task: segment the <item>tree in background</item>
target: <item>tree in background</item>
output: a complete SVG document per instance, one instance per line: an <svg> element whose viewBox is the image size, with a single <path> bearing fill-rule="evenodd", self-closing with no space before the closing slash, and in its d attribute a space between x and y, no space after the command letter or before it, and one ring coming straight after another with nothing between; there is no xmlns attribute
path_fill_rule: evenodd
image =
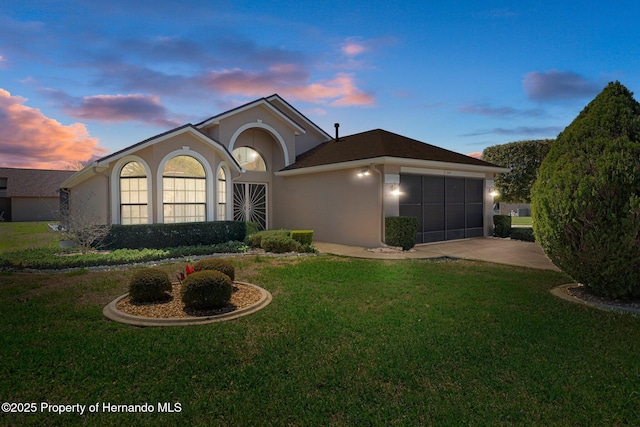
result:
<svg viewBox="0 0 640 427"><path fill-rule="evenodd" d="M551 260L562 270L595 294L616 298L639 298L640 293L640 105L629 90L619 83L609 83L601 93L583 109L577 117L558 137L538 171L538 178L532 189L533 226L536 237Z"/></svg>
<svg viewBox="0 0 640 427"><path fill-rule="evenodd" d="M529 203L531 187L535 181L538 168L547 154L554 140L550 139L536 140L519 141L485 148L482 155L483 160L490 162L499 166L511 168L511 172L498 174L495 180L495 186L500 195L498 201L514 203Z"/></svg>

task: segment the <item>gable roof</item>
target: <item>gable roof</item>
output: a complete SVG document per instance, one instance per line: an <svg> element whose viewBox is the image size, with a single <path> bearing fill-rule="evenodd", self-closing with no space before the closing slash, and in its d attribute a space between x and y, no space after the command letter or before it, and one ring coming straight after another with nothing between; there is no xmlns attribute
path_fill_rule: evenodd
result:
<svg viewBox="0 0 640 427"><path fill-rule="evenodd" d="M235 159L224 145L203 133L193 125L189 123L152 137L101 158L93 162L80 171L63 182L63 187L70 187L87 179L95 173L95 168L106 167L111 162L133 153L141 149L178 135L187 133L195 137L221 151L228 162L231 165L240 173L241 168Z"/></svg>
<svg viewBox="0 0 640 427"><path fill-rule="evenodd" d="M47 197L58 197L58 191L62 183L76 172L75 171L65 170L17 169L19 168L0 168L0 178L7 178L7 197L34 197L38 198Z"/></svg>
<svg viewBox="0 0 640 427"><path fill-rule="evenodd" d="M323 143L299 156L294 163L284 168L281 172L332 165L384 158L405 159L415 161L424 161L451 164L466 165L473 168L500 168L488 162L438 147L429 144L380 129L369 131L339 138L337 142L333 139Z"/></svg>
<svg viewBox="0 0 640 427"><path fill-rule="evenodd" d="M279 103L291 111L295 115L301 119L307 126L312 128L322 135L329 139L332 137L326 132L309 119L297 109L277 94L274 94L266 98L266 100L273 104L275 103ZM279 108L278 106L274 105L275 108Z"/></svg>
<svg viewBox="0 0 640 427"><path fill-rule="evenodd" d="M273 112L278 116L295 128L298 133L302 134L306 133L306 129L291 117L278 108L266 98L260 98L219 114L194 125L199 129L207 126L211 124L215 124L225 118L256 106L262 105ZM300 118L308 119L300 114ZM272 97L277 96L278 95L272 95ZM278 98L284 102L279 96Z"/></svg>

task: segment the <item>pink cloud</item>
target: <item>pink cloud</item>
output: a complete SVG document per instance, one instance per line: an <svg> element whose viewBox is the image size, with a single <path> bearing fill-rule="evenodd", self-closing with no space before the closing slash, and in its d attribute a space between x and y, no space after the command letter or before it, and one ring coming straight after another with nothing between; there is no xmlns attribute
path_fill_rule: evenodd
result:
<svg viewBox="0 0 640 427"><path fill-rule="evenodd" d="M341 51L343 55L351 57L359 55L370 50L372 46L372 43L378 43L374 40L370 40L364 41L358 37L349 37L342 43L341 47Z"/></svg>
<svg viewBox="0 0 640 427"><path fill-rule="evenodd" d="M364 44L356 42L351 41L344 44L341 48L342 53L347 56L355 56L360 54L368 50L368 48Z"/></svg>
<svg viewBox="0 0 640 427"><path fill-rule="evenodd" d="M26 99L18 96L13 96L6 90L0 88L0 165L4 167L18 167L64 169L69 162L88 161L106 153L105 149L98 146L98 139L90 137L85 125L81 123L76 123L66 126L55 120L45 116L40 110L26 106Z"/></svg>
<svg viewBox="0 0 640 427"><path fill-rule="evenodd" d="M262 96L266 93L278 93L287 98L313 103L328 103L334 106L366 106L375 104L374 97L360 89L356 85L353 75L344 73L339 73L332 79L315 82L309 82L309 76L306 70L294 64L281 64L270 67L265 72L247 72L241 69L227 70L209 73L204 79L203 83L211 89L228 94L248 96Z"/></svg>
<svg viewBox="0 0 640 427"><path fill-rule="evenodd" d="M473 153L468 153L467 156L479 159L482 159L482 152L471 152Z"/></svg>

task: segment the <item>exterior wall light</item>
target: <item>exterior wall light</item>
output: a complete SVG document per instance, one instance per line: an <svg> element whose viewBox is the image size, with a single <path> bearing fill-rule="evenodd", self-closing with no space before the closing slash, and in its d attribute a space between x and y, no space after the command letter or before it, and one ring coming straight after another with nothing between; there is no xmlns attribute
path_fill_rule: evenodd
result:
<svg viewBox="0 0 640 427"><path fill-rule="evenodd" d="M498 197L500 193L493 187L490 187L489 191L489 195L493 198Z"/></svg>
<svg viewBox="0 0 640 427"><path fill-rule="evenodd" d="M393 196L399 196L403 193L400 191L400 187L396 184L392 184L391 187L390 194Z"/></svg>
<svg viewBox="0 0 640 427"><path fill-rule="evenodd" d="M370 174L370 172L368 168L364 168L366 169L362 169L358 174L357 173L358 177L362 177L369 176Z"/></svg>

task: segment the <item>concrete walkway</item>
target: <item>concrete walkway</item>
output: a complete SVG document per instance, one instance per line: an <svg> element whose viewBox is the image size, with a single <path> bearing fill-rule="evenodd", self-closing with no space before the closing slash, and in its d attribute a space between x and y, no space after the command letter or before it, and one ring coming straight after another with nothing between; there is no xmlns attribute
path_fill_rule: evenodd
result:
<svg viewBox="0 0 640 427"><path fill-rule="evenodd" d="M366 248L319 242L314 242L314 246L322 253L361 258L382 259L423 259L443 257L448 257L477 260L495 263L558 271L559 270L546 256L540 246L536 243L505 239L493 238L475 238L469 239L425 244L415 246L413 250L408 252L385 252L381 249L370 250Z"/></svg>

